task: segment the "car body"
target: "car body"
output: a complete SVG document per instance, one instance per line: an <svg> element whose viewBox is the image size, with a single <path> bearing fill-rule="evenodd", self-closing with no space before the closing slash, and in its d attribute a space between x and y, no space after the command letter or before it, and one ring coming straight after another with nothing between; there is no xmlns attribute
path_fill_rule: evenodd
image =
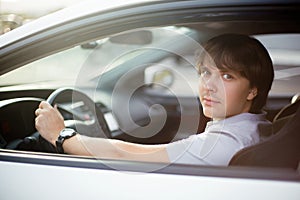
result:
<svg viewBox="0 0 300 200"><path fill-rule="evenodd" d="M299 169L272 166L264 167L242 166L203 166L125 161L56 154L47 145L43 146L34 125L34 111L42 100L50 99L57 104L64 117L67 126L76 128L78 132L95 137L106 137L147 144L165 143L178 140L203 131L208 120L202 113L197 94L197 71L195 67L195 52L201 48L201 44L211 37L227 32L248 34L258 38L267 48L273 59L275 72L275 80L265 109L271 122L281 109L290 104L290 99L300 92L299 83L300 55L299 41L300 31L298 15L300 9L298 1L128 1L115 5L106 5L96 1L88 1L35 20L0 36L0 116L1 120L0 181L1 199L100 199L139 199L193 199L197 198L210 199L228 198L233 199L300 199L300 180Z"/></svg>

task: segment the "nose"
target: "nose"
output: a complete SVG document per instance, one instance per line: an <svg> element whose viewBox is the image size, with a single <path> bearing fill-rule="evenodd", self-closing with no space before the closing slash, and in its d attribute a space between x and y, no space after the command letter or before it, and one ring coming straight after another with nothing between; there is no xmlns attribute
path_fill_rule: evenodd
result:
<svg viewBox="0 0 300 200"><path fill-rule="evenodd" d="M218 81L217 77L213 76L211 76L208 78L203 79L200 83L201 85L199 86L203 87L204 90L211 92L216 92L217 90L217 84L219 80Z"/></svg>

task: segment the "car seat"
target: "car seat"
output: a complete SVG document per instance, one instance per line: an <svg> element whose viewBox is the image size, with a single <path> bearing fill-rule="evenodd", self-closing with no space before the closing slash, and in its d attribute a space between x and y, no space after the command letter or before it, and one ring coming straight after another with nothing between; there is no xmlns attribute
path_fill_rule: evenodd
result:
<svg viewBox="0 0 300 200"><path fill-rule="evenodd" d="M298 169L300 162L300 118L300 102L299 97L296 101L283 108L277 115L274 119L273 123L274 131L278 131L268 139L256 145L242 149L234 155L229 164L231 166L246 166L269 167L277 167Z"/></svg>
<svg viewBox="0 0 300 200"><path fill-rule="evenodd" d="M275 116L273 120L273 132L276 133L285 125L287 121L293 117L294 114L295 116L296 111L300 104L300 95L298 94L297 94L291 99L291 103L280 110Z"/></svg>

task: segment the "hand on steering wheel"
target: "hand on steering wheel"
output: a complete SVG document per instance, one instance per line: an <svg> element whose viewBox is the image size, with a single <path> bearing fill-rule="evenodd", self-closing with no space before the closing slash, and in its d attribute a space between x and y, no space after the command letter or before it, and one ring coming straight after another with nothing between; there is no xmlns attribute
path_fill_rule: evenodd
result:
<svg viewBox="0 0 300 200"><path fill-rule="evenodd" d="M81 134L93 137L109 137L110 133L104 118L104 116L100 109L96 107L95 103L85 94L72 88L61 88L56 90L50 94L47 100L48 103L53 106L58 105L58 109L62 110L74 116L72 120L65 120L66 127L72 128ZM86 110L89 114L88 119L85 119L75 114L74 111L60 105L60 103L64 103L67 102L71 102L72 108L77 106L84 107L85 112ZM41 145L42 151L51 152L57 152L55 147L50 143L40 136L39 141Z"/></svg>

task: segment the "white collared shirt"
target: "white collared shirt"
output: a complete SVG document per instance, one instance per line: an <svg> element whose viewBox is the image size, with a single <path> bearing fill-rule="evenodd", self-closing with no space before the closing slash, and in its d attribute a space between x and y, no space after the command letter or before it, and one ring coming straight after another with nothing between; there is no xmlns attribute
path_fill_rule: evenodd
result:
<svg viewBox="0 0 300 200"><path fill-rule="evenodd" d="M228 165L230 160L234 154L243 148L256 144L260 141L260 132L264 131L272 131L272 123L265 119L265 114L259 114L244 113L218 121L212 121L208 123L204 132L200 134L193 135L185 139L168 144L166 148L171 163L177 163L199 165L220 165L224 166Z"/></svg>

